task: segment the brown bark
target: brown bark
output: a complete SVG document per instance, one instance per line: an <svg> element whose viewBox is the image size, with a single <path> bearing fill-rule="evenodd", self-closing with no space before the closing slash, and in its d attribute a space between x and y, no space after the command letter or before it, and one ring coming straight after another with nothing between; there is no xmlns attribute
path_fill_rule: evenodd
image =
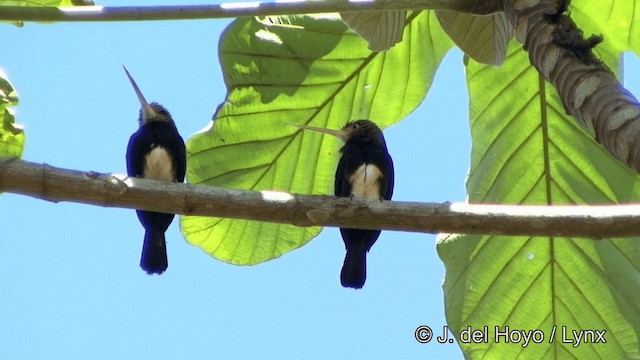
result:
<svg viewBox="0 0 640 360"><path fill-rule="evenodd" d="M558 13L561 9L560 2L552 0L504 0L504 6L507 16L516 27L516 38L523 44L531 63L547 81L555 87L568 114L574 117L594 135L596 140L613 156L640 173L640 105L634 96L621 85L611 70L593 56L590 47L597 43L596 38L584 39L567 14L554 20L547 15Z"/></svg>
<svg viewBox="0 0 640 360"><path fill-rule="evenodd" d="M56 202L68 201L110 207L134 208L162 212L192 215L224 217L291 224L299 226L333 226L431 233L441 232L496 235L557 236L603 238L640 235L640 205L592 206L517 206L451 203L382 202L323 196L314 196L265 191L261 192L224 189L132 178L122 175L75 171L13 159L0 159L0 190Z"/></svg>

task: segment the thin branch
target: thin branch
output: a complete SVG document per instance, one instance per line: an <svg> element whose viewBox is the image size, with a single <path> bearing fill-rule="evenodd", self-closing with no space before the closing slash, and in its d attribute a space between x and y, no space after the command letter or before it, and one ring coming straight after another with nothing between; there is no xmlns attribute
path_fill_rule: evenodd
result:
<svg viewBox="0 0 640 360"><path fill-rule="evenodd" d="M89 6L65 7L34 7L0 6L0 21L54 21L58 22L99 21L177 20L227 18L274 15L308 14L317 13L393 10L411 10L436 9L470 13L481 15L493 13L502 10L499 1L477 0L473 1L463 0L363 0L359 1L337 0L322 1L268 2L246 2L203 5L165 6L137 6L115 7Z"/></svg>
<svg viewBox="0 0 640 360"><path fill-rule="evenodd" d="M323 196L302 195L271 191L245 191L205 187L179 183L170 183L134 178L120 175L75 171L13 159L0 159L0 190L56 202L68 201L110 207L131 208L180 214L223 217L282 223L300 226L333 226L432 233L442 232L497 235L562 236L596 238L622 237L640 235L640 205L578 206L518 206L451 203L382 202Z"/></svg>

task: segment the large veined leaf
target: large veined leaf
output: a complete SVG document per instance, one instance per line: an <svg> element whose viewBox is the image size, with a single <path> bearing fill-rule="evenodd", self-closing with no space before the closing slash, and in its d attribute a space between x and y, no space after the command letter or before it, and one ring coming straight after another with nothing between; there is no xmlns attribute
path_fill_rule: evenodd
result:
<svg viewBox="0 0 640 360"><path fill-rule="evenodd" d="M25 136L22 128L15 123L15 119L13 111L11 107L16 106L18 102L18 98L16 93L4 73L0 69L0 153L0 157L21 157L24 148Z"/></svg>
<svg viewBox="0 0 640 360"><path fill-rule="evenodd" d="M290 124L309 125L339 129L349 121L361 118L372 119L383 128L396 123L416 108L425 97L439 63L451 45L430 12L414 13L407 18L404 41L385 53L372 53L363 40L334 15L253 18L237 19L225 30L220 43L220 57L228 93L225 101L219 108L212 124L187 142L188 160L187 178L190 183L235 189L276 190L308 194L332 194L333 178L341 144L334 138L299 130ZM181 216L181 229L188 242L197 246L218 259L235 264L254 264L275 258L306 243L319 232L320 228L304 228L288 225L239 220Z"/></svg>
<svg viewBox="0 0 640 360"><path fill-rule="evenodd" d="M369 49L373 51L383 51L389 49L402 40L403 31L405 22L406 10L393 10L389 11L366 11L347 13L340 13L342 20L369 43Z"/></svg>
<svg viewBox="0 0 640 360"><path fill-rule="evenodd" d="M640 55L640 32L637 28L640 17L640 2L636 1L620 0L595 1L585 0L573 0L570 5L570 10L571 16L578 25L585 33L588 36L592 34L605 34L604 43L598 46L598 48L603 47L613 48L619 51L633 50L638 55Z"/></svg>
<svg viewBox="0 0 640 360"><path fill-rule="evenodd" d="M488 343L459 343L468 358L639 358L640 353L638 344L640 329L640 239L606 239L598 241L575 238L479 236L450 236L438 242L438 252L446 267L445 292L447 322L455 335L466 329L479 330L488 327ZM567 116L553 88L542 81L519 44L512 44L506 61L500 69L471 62L467 65L467 78L471 103L471 126L473 146L470 171L467 181L469 201L475 203L542 204L593 204L622 203L640 200L640 182L638 176L605 152L575 120ZM512 343L501 337L496 341L496 325L502 333L507 327L512 330L540 331L542 342L525 345L523 340ZM578 346L570 342L580 330L592 330L590 337ZM595 330L603 332L606 343L599 342Z"/></svg>
<svg viewBox="0 0 640 360"><path fill-rule="evenodd" d="M513 28L507 19L505 14L501 12L487 16L475 16L475 15L444 10L436 11L438 19L444 30L463 51L471 58L480 63L498 65L502 64L504 60L509 42L513 36Z"/></svg>

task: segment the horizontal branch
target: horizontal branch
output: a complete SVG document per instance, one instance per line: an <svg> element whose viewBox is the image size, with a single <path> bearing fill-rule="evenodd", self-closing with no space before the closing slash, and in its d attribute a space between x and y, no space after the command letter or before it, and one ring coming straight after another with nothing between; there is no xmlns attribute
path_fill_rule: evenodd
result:
<svg viewBox="0 0 640 360"><path fill-rule="evenodd" d="M205 5L159 6L136 6L114 7L92 6L58 7L36 7L0 6L0 21L54 21L58 22L101 21L179 20L200 19L227 18L274 15L308 14L317 13L393 10L415 10L430 9L449 10L482 15L500 11L498 1L477 0L473 1L463 0L361 0L357 1L339 0L323 1L254 2L229 3Z"/></svg>
<svg viewBox="0 0 640 360"><path fill-rule="evenodd" d="M170 213L243 219L290 224L298 226L326 226L394 230L430 233L440 232L495 235L562 236L595 238L622 237L640 235L640 205L570 206L520 206L453 203L382 202L325 196L303 195L272 191L244 191L147 180L120 175L68 170L16 159L0 159L0 190L55 202L68 201L110 207L132 208Z"/></svg>

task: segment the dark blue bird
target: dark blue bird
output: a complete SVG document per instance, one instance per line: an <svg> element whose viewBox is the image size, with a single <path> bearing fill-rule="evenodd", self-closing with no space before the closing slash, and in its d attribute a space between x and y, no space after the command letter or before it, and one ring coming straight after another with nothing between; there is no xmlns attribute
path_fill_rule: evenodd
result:
<svg viewBox="0 0 640 360"><path fill-rule="evenodd" d="M300 128L331 134L346 142L340 151L342 154L335 175L335 196L365 198L380 200L391 200L394 184L394 170L392 160L388 152L382 130L374 123L368 120L358 120L349 123L340 131L303 126ZM346 248L346 254L340 277L342 286L359 289L363 287L366 280L366 255L380 235L381 230L370 230L339 228Z"/></svg>
<svg viewBox="0 0 640 360"><path fill-rule="evenodd" d="M139 128L130 138L126 153L127 171L129 176L162 181L183 182L186 170L186 152L184 143L169 112L158 103L148 103L126 68L124 69L141 104L139 119ZM149 274L161 274L168 268L165 234L175 215L148 211L136 210L139 219L145 230L145 234L140 263L140 267Z"/></svg>

